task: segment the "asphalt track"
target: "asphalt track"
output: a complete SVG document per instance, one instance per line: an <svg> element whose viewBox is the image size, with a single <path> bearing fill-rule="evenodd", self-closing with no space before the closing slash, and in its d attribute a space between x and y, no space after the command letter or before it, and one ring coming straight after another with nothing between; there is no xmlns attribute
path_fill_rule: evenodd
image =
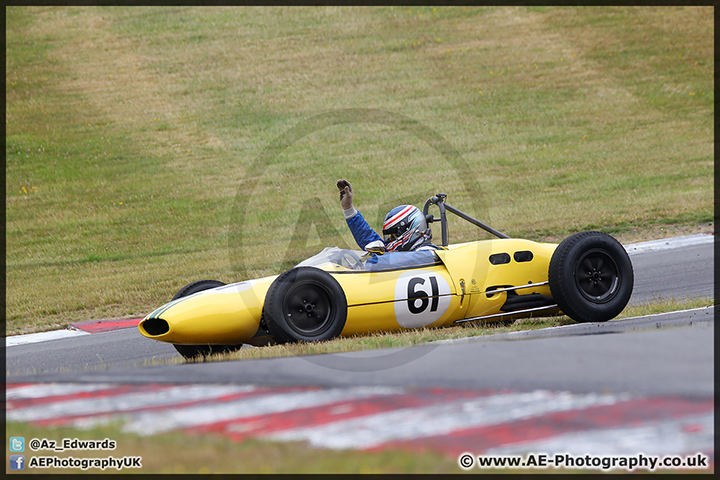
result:
<svg viewBox="0 0 720 480"><path fill-rule="evenodd" d="M16 382L71 381L75 382L222 383L281 385L315 385L325 387L371 385L414 387L535 389L566 390L576 392L607 391L662 395L711 396L713 392L713 307L655 317L615 321L634 333L598 334L602 327L593 332L558 331L556 336L541 338L535 336L474 339L455 343L442 343L397 349L311 356L196 364L185 364L138 368L118 367L107 370L89 370L14 377L7 379ZM675 321L675 328L657 328L664 323Z"/></svg>
<svg viewBox="0 0 720 480"><path fill-rule="evenodd" d="M602 324L573 325L568 328L529 333L524 336L498 336L446 344L440 343L409 348L327 355L199 364L152 365L152 359L177 356L172 346L144 338L133 328L6 348L6 371L11 382L86 381L143 383L147 382L252 383L275 385L391 385L463 388L565 389L572 391L633 391L656 394L713 395L713 308L653 317L617 320ZM631 252L635 273L635 287L631 303L636 304L660 298L713 297L713 243L679 248ZM598 334L621 331L634 333L605 335Z"/></svg>
<svg viewBox="0 0 720 480"><path fill-rule="evenodd" d="M714 306L658 315L430 343L408 348L268 359L201 363L150 364L147 359L178 356L171 346L143 338L135 327L97 333L67 330L58 333L73 336L46 341L47 336L14 338L6 349L8 374L6 385L6 421L86 428L116 423L123 431L147 436L169 431L220 435L235 442L248 438L278 442L303 442L312 447L370 451L397 449L423 454L430 451L458 460L458 472L471 459L503 458L537 452L554 457L592 460L595 471L608 458L672 458L682 467L705 473L714 471ZM636 287L632 304L660 298L713 297L713 246L707 237L666 244L650 243L629 249L635 266ZM122 327L132 322L104 322L100 329ZM262 458L250 468L263 470ZM638 468L657 472L655 465Z"/></svg>

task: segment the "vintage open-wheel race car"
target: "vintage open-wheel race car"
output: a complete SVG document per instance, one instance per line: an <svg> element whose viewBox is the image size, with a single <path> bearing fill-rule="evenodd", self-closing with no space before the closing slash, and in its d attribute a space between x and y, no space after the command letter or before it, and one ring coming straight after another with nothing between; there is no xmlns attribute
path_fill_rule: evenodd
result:
<svg viewBox="0 0 720 480"><path fill-rule="evenodd" d="M626 306L632 293L634 277L630 258L621 244L608 234L594 231L577 232L556 245L511 238L446 203L446 194L437 194L426 201L423 212L429 223L441 222L441 246L435 251L393 252L384 254L336 248L327 248L279 275L227 284L213 280L200 280L183 287L170 302L147 315L138 325L142 335L155 340L172 343L181 355L188 357L238 349L244 344L259 346L275 343L324 341L337 337L424 327L440 327L475 321L495 321L529 316L565 314L577 322L604 322L616 317ZM492 234L497 238L448 245L447 212L451 212ZM428 213L431 206L439 208L439 218Z"/></svg>

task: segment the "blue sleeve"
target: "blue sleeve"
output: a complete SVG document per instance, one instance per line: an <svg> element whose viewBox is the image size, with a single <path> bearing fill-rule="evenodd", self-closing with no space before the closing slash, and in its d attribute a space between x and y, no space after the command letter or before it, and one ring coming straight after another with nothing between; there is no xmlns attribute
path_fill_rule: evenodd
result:
<svg viewBox="0 0 720 480"><path fill-rule="evenodd" d="M366 245L367 245L371 242L378 240L382 241L382 238L370 227L361 214L358 211L357 214L346 220L347 223L355 240L360 248L364 250Z"/></svg>

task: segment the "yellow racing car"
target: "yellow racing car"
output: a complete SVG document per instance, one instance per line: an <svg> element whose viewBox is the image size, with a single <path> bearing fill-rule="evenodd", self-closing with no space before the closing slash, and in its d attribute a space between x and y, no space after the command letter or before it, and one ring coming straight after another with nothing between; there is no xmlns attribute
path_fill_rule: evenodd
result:
<svg viewBox="0 0 720 480"><path fill-rule="evenodd" d="M169 303L153 311L139 323L139 330L145 337L173 344L180 354L188 358L220 351L236 350L245 344L260 346L275 343L324 341L337 337L424 327L443 327L471 321L496 321L540 314L545 315L565 314L579 322L604 322L617 316L626 306L632 293L634 277L630 258L621 244L607 233L588 231L571 235L558 245L511 238L446 203L446 194L437 194L427 200L422 211L429 223L441 222L442 243L439 249L409 252L376 253L336 248L328 248L279 275L229 284L211 280L194 282L181 289ZM492 234L497 238L450 245L447 240L447 212L455 214ZM428 213L431 206L439 208L438 219Z"/></svg>

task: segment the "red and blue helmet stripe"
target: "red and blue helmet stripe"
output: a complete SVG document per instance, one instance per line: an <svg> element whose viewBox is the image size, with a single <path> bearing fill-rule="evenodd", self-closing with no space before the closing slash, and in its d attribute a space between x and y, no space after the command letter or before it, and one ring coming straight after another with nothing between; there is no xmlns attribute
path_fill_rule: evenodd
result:
<svg viewBox="0 0 720 480"><path fill-rule="evenodd" d="M387 251L406 250L412 250L425 242L429 237L430 233L421 211L416 207L412 205L401 205L393 209L387 214L383 223L383 233Z"/></svg>

